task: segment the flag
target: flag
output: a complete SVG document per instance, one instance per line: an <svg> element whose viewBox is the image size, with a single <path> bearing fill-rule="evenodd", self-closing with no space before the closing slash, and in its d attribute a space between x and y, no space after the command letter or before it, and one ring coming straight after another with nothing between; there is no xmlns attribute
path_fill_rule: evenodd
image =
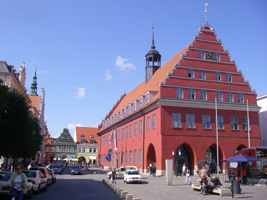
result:
<svg viewBox="0 0 267 200"><path fill-rule="evenodd" d="M111 132L109 140L110 148L111 148L113 137L113 132Z"/></svg>
<svg viewBox="0 0 267 200"><path fill-rule="evenodd" d="M114 150L117 151L118 150L117 141L117 129L115 129L114 134Z"/></svg>

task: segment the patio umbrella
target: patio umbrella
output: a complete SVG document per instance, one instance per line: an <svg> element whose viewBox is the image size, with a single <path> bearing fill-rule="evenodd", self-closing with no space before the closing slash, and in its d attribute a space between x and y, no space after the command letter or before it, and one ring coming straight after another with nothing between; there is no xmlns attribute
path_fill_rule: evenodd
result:
<svg viewBox="0 0 267 200"><path fill-rule="evenodd" d="M221 161L223 162L247 162L260 161L260 159L249 156L243 155L244 154L240 154L226 159L224 160ZM242 164L241 166L241 177L242 175Z"/></svg>
<svg viewBox="0 0 267 200"><path fill-rule="evenodd" d="M52 160L62 160L59 158L55 158Z"/></svg>
<svg viewBox="0 0 267 200"><path fill-rule="evenodd" d="M62 160L66 161L69 161L69 158L65 158Z"/></svg>
<svg viewBox="0 0 267 200"><path fill-rule="evenodd" d="M226 159L224 160L221 161L223 162L247 162L260 161L260 159L249 156L244 155L240 154Z"/></svg>

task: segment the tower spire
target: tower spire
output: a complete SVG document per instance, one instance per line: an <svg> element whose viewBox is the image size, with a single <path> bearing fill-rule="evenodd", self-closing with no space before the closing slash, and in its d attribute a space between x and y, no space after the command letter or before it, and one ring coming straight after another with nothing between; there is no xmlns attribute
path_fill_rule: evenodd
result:
<svg viewBox="0 0 267 200"><path fill-rule="evenodd" d="M37 79L36 70L37 66L35 69L35 72L31 86L30 95L34 96L38 96L37 91Z"/></svg>
<svg viewBox="0 0 267 200"><path fill-rule="evenodd" d="M154 26L152 24L152 42L151 49L155 49L154 35Z"/></svg>

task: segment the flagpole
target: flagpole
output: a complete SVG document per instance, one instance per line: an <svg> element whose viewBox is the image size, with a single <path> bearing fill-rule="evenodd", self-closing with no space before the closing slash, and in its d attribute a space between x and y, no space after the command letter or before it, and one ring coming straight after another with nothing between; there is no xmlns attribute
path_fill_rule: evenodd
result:
<svg viewBox="0 0 267 200"><path fill-rule="evenodd" d="M249 112L248 99L247 100L247 124L248 128L247 126L248 132L248 148L250 148L250 125Z"/></svg>
<svg viewBox="0 0 267 200"><path fill-rule="evenodd" d="M215 119L216 127L215 125L216 129L216 138L217 152L217 175L219 178L219 153L218 138L218 126L217 111L217 99L215 96Z"/></svg>

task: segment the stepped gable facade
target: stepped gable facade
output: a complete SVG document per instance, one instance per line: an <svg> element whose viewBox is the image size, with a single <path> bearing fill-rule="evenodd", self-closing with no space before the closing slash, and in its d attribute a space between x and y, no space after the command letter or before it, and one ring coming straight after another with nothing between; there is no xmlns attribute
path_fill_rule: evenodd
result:
<svg viewBox="0 0 267 200"><path fill-rule="evenodd" d="M233 155L235 151L248 146L248 120L250 125L250 147L260 146L260 134L258 120L258 114L259 108L256 101L256 94L245 79L230 56L216 36L215 31L207 22L204 26L199 27L199 32L191 43L161 67L157 69L149 80L143 82L124 97L116 107L110 117L102 121L98 134L100 142L99 151L99 157L102 165L106 166L135 165L144 172L149 164L156 164L157 174L165 174L165 159L174 159L174 174L180 174L184 163L192 172L196 166L201 167L206 163L210 164L212 171L216 170L217 161L216 140L216 132L218 132L219 160L222 160ZM110 135L116 130L117 136L117 151L114 151L114 135ZM112 148L111 164L104 158ZM215 102L217 102L217 129L216 127ZM226 166L220 162L220 167L223 171ZM247 117L247 101L249 109L249 121Z"/></svg>

